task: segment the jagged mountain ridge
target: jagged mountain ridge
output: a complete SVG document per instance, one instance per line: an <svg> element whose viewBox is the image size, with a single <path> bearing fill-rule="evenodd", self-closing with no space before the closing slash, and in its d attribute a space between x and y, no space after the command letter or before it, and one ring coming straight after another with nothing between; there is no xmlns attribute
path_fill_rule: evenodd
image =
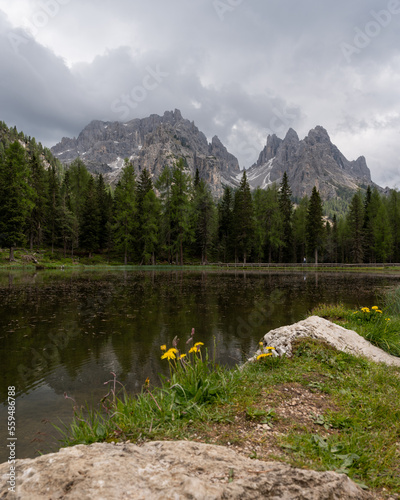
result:
<svg viewBox="0 0 400 500"><path fill-rule="evenodd" d="M247 175L250 185L253 189L257 187L265 188L275 182L279 185L286 170L289 182L294 197L300 198L306 195L310 196L313 186L317 187L323 200L336 198L343 188L354 191L361 187L372 185L381 189L372 182L369 168L363 155L354 161L349 161L331 141L327 132L321 125L313 128L303 140L299 140L297 133L290 128L283 140L274 135L268 136L266 145L259 155L258 161L247 170ZM233 182L238 182L240 177L236 176Z"/></svg>
<svg viewBox="0 0 400 500"><path fill-rule="evenodd" d="M210 185L213 195L218 197L222 194L224 185L238 186L242 177L238 161L226 148L215 135L209 144L206 137L192 122L183 118L179 110L165 112L163 116L153 114L146 118L132 120L126 123L94 121L84 128L77 138L64 138L51 150L55 157L67 165L79 156L90 171L104 174L107 181L114 183L118 180L125 158L129 158L138 173L145 168L149 171L155 181L166 165L173 165L180 156L186 159L188 172L194 176L197 167L201 177ZM312 188L316 186L323 200L339 197L344 188L348 192L369 185L377 186L371 181L370 171L363 156L354 161L349 161L331 141L327 131L322 126L317 126L301 141L294 129L289 129L284 139L280 139L274 134L268 136L266 145L260 153L258 160L247 171L247 177L252 190L260 186L263 190L274 183L280 184L284 172L287 172L293 195L298 198L311 194Z"/></svg>
<svg viewBox="0 0 400 500"><path fill-rule="evenodd" d="M230 154L216 135L209 144L206 137L193 123L183 118L179 110L165 112L163 116L155 115L142 119L135 119L126 123L93 121L79 134L78 138L64 138L51 149L54 155L64 163L69 164L79 156L91 172L103 173L108 182L116 182L123 166L125 158L129 158L138 173L145 168L149 171L153 179L157 179L165 165L173 165L180 156L186 159L187 169L193 176L198 168L200 176L208 182L214 195L221 196L223 189L223 176L229 177L240 173L238 160Z"/></svg>

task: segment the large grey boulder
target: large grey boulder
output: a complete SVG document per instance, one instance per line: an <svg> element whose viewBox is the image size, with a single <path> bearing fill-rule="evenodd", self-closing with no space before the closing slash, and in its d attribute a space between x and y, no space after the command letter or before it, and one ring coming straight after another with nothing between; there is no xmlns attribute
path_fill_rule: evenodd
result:
<svg viewBox="0 0 400 500"><path fill-rule="evenodd" d="M292 343L295 339L306 337L323 340L337 349L358 356L364 356L376 362L381 362L391 365L400 367L400 358L391 355L379 348L373 345L367 340L355 332L344 328L318 316L312 316L304 320L291 325L285 326L272 330L264 335L263 341L264 347L274 347L278 355L284 355L291 356L292 352Z"/></svg>
<svg viewBox="0 0 400 500"><path fill-rule="evenodd" d="M8 494L6 482L9 465L4 463L0 467L1 486L0 498L40 500L73 499L79 500L124 499L175 499L239 499L320 500L365 500L373 497L361 489L345 475L332 472L319 472L293 468L283 463L254 460L241 456L229 448L185 441L172 442L149 442L144 445L99 443L88 446L83 445L62 449L58 452L31 459L17 460L17 494Z"/></svg>

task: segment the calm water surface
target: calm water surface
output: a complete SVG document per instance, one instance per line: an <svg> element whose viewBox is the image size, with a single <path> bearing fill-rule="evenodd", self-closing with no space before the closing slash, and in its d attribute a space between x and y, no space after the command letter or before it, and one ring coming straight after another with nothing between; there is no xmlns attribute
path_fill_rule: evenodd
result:
<svg viewBox="0 0 400 500"><path fill-rule="evenodd" d="M52 272L47 271L36 273L13 272L0 273L0 330L1 378L0 435L5 443L7 415L5 404L8 386L15 386L17 391L17 458L35 457L39 452L57 451L57 434L50 423L68 422L72 415L72 402L64 398L64 392L81 404L87 401L96 404L107 391L104 385L113 371L130 392L139 391L148 376L153 384L158 384L160 373L167 373L166 363L160 359L160 344L170 345L175 336L180 337L182 347L194 326L196 341L201 341L212 349L215 341L217 361L232 366L243 362L257 349L258 341L268 330L303 319L306 313L317 304L342 302L348 306L370 306L377 302L376 296L386 288L397 286L399 278L369 275L293 273L243 272L216 273L208 272L162 271ZM0 447L0 463L8 459L4 447Z"/></svg>

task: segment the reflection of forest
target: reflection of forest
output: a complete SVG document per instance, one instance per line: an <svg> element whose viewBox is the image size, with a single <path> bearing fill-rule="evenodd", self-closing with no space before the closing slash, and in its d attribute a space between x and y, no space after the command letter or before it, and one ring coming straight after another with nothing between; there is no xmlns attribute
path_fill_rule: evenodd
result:
<svg viewBox="0 0 400 500"><path fill-rule="evenodd" d="M1 396L3 402L8 384L17 386L19 393L27 391L35 385L36 381L45 379L59 395L67 389L80 392L82 385L91 390L102 385L112 370L117 372L119 380L131 390L140 390L142 381L149 376L156 382L158 373L167 372L159 357L161 344L171 345L172 339L178 335L183 348L193 326L196 330L196 340L202 341L212 349L215 341L218 362L233 365L242 361L255 349L261 336L270 329L299 320L315 305L321 302L335 302L342 301L351 305L366 304L371 300L375 289L388 281L371 276L363 279L347 275L308 275L306 279L300 274L236 273L197 273L173 271L169 272L130 272L44 273L40 274L8 273L0 276L0 317L2 362L2 379Z"/></svg>
<svg viewBox="0 0 400 500"><path fill-rule="evenodd" d="M67 273L47 271L43 273L0 273L0 300L1 402L5 401L8 385L16 386L20 401L19 418L27 435L36 433L43 418L57 423L60 412L70 411L70 402L63 399L64 391L81 405L87 400L95 403L108 392L103 383L112 378L113 371L130 392L140 391L147 376L153 385L159 383L159 374L168 375L168 364L161 360L160 344L171 346L174 336L180 337L179 347L184 351L191 329L195 328L195 341L201 341L213 351L215 344L217 362L233 366L242 362L257 349L259 339L270 329L302 319L319 302L343 303L350 306L373 304L375 291L389 284L396 284L396 279L342 275L324 275L280 274L237 272L228 273L162 272L101 272ZM28 439L24 456L33 456Z"/></svg>

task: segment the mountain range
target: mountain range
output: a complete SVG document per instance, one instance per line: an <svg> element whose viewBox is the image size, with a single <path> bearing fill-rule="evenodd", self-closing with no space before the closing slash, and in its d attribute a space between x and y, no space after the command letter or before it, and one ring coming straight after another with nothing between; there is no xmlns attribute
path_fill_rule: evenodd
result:
<svg viewBox="0 0 400 500"><path fill-rule="evenodd" d="M53 155L63 163L67 165L79 157L91 172L102 173L107 181L113 184L117 182L126 157L130 160L138 173L146 167L155 181L166 165L172 166L181 156L186 160L187 170L193 177L197 168L200 175L209 185L214 196L220 197L226 184L237 188L243 175L236 157L230 153L216 135L210 142L194 123L182 117L181 112L177 110L167 111L161 116L155 114L142 119L135 119L125 123L116 122L93 121L84 128L77 138L64 138L51 149ZM275 182L279 184L286 170L293 195L298 198L311 194L312 188L316 186L322 198L326 200L339 197L343 191L353 191L371 185L378 187L372 182L369 168L363 155L354 161L349 161L331 141L327 131L322 126L317 126L301 141L294 129L290 129L282 140L274 134L267 137L266 145L259 155L258 161L247 170L247 178L252 189L259 187L264 189Z"/></svg>

